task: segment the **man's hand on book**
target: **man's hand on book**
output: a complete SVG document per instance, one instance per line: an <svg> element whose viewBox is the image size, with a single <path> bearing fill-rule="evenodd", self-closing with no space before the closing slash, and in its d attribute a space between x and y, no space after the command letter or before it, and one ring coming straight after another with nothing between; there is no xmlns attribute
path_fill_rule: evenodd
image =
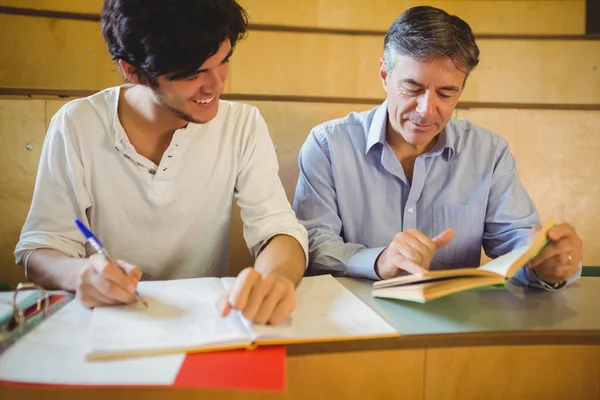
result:
<svg viewBox="0 0 600 400"><path fill-rule="evenodd" d="M553 227L548 233L548 238L552 241L540 251L540 252L526 267L533 269L538 277L548 283L558 283L566 281L577 272L580 263L582 259L582 242L573 227L567 224L563 224Z"/></svg>
<svg viewBox="0 0 600 400"><path fill-rule="evenodd" d="M260 324L266 324L277 325L283 323L295 307L295 286L291 280L275 274L261 274L253 268L249 267L240 272L233 287L225 297L221 299L218 305L222 315L227 316L231 309L239 310L245 318Z"/></svg>
<svg viewBox="0 0 600 400"><path fill-rule="evenodd" d="M389 279L398 276L402 270L412 274L419 274L429 270L430 264L433 258L435 251L447 245L454 237L454 230L447 229L434 238L430 238L422 233L415 229L410 229L396 235L388 247L381 253L376 262L376 273L383 279Z"/></svg>

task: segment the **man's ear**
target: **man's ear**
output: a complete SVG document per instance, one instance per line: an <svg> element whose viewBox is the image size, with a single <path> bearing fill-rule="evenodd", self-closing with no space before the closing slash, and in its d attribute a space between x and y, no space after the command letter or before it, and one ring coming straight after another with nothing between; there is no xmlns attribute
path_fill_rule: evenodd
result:
<svg viewBox="0 0 600 400"><path fill-rule="evenodd" d="M135 84L142 84L139 74L136 68L130 64L123 60L118 60L118 64L126 80Z"/></svg>
<svg viewBox="0 0 600 400"><path fill-rule="evenodd" d="M387 85L388 73L385 60L382 58L380 58L379 65L379 76L381 80L383 87L387 94Z"/></svg>

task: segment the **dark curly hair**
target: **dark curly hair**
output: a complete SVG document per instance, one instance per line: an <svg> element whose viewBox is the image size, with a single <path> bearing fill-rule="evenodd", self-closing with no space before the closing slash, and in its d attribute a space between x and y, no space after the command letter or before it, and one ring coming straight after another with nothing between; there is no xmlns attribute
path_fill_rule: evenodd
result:
<svg viewBox="0 0 600 400"><path fill-rule="evenodd" d="M221 44L227 39L231 40L232 49L245 35L248 23L248 16L244 9L233 0L105 0L101 16L102 34L114 61L123 60L136 68L139 78L144 82L156 86L158 76L167 75L170 80L181 79L192 76L206 60L217 52Z"/></svg>

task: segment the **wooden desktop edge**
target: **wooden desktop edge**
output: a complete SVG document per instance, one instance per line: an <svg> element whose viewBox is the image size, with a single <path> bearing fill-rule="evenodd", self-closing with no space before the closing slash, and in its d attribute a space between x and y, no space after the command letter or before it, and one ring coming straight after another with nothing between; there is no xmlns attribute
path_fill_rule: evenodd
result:
<svg viewBox="0 0 600 400"><path fill-rule="evenodd" d="M560 345L600 345L600 331L498 331L443 334L404 335L390 338L355 340L315 343L301 343L286 345L288 356L295 356L319 354L353 352L429 348L456 347L507 346Z"/></svg>

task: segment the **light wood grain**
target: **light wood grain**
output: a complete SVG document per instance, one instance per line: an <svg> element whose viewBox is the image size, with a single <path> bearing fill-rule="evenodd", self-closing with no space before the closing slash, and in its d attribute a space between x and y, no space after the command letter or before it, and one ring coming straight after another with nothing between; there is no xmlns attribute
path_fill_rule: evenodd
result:
<svg viewBox="0 0 600 400"><path fill-rule="evenodd" d="M378 75L378 63L382 53L383 37L261 31L251 31L247 38L240 43L233 57L229 78L226 82L226 92L244 94L384 98L384 93ZM467 82L461 101L468 102L482 102L584 104L600 104L600 41L536 40L511 40L483 39L478 41L481 51L481 62ZM0 87L42 89L98 90L123 82L106 50L106 46L101 38L99 24L95 22L19 16L0 14L0 34L7 39L4 51L0 53Z"/></svg>
<svg viewBox="0 0 600 400"><path fill-rule="evenodd" d="M426 357L426 371L424 400L473 400L484 399L489 400L522 399L600 399L600 346L516 346L514 347L495 347L428 349Z"/></svg>
<svg viewBox="0 0 600 400"><path fill-rule="evenodd" d="M249 14L251 23L322 28L386 31L394 20L407 8L417 5L429 5L443 9L466 20L476 33L509 34L583 34L585 30L585 0L519 0L513 1L499 0L456 0L444 1L400 0L372 0L368 2L360 0L238 0ZM103 0L0 0L0 5L41 10L99 14Z"/></svg>
<svg viewBox="0 0 600 400"><path fill-rule="evenodd" d="M354 70L352 66L353 58L353 37L346 35L339 35L253 31L238 46L231 65L230 80L230 91L234 93L310 95L353 97Z"/></svg>
<svg viewBox="0 0 600 400"><path fill-rule="evenodd" d="M481 51L480 62L466 82L466 86L460 100L464 102L485 102L563 104L600 104L600 41L532 40L512 40L482 39L477 41ZM373 98L385 97L385 93L378 75L378 63L383 53L382 46L383 38L373 37L357 37L355 45L356 97Z"/></svg>
<svg viewBox="0 0 600 400"><path fill-rule="evenodd" d="M45 102L38 100L0 100L0 166L0 189L0 253L0 282L7 282L13 285L25 280L22 268L15 265L15 261L13 253L19 238L22 226L29 210L38 163L45 134ZM30 151L25 147L29 144L33 147Z"/></svg>

